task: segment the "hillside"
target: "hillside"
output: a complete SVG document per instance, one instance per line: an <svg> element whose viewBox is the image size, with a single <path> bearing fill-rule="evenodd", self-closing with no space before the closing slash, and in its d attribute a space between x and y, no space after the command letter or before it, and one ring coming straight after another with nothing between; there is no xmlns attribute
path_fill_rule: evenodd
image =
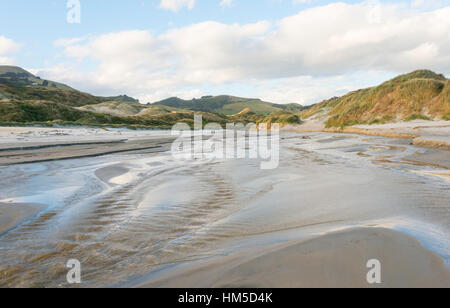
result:
<svg viewBox="0 0 450 308"><path fill-rule="evenodd" d="M42 79L18 67L8 66L0 66L0 125L16 125L39 124L50 125L57 124L114 126L149 127L163 127L168 128L177 123L182 122L192 125L194 121L194 114L202 114L204 123L215 122L223 125L229 122L256 123L264 121L283 121L287 123L299 119L295 114L305 108L299 104L277 105L257 99L242 98L230 96L207 96L199 99L187 100L172 98L153 104L141 105L138 100L126 95L107 97L100 97L77 91L63 84Z"/></svg>
<svg viewBox="0 0 450 308"><path fill-rule="evenodd" d="M326 127L340 127L361 124L377 124L398 121L407 121L417 119L450 119L450 88L449 81L442 75L426 70L421 70L399 76L376 87L355 91L341 97L324 101L301 113L303 120L317 116L328 118Z"/></svg>
<svg viewBox="0 0 450 308"><path fill-rule="evenodd" d="M105 97L107 100L112 101L127 103L141 104L139 103L141 102L137 99L135 99L126 95L121 95L117 96Z"/></svg>
<svg viewBox="0 0 450 308"><path fill-rule="evenodd" d="M107 101L107 98L98 97L85 93L74 90L63 90L54 88L35 86L16 86L0 84L0 99L27 100L40 100L57 102L68 106L79 107L87 105L98 104Z"/></svg>
<svg viewBox="0 0 450 308"><path fill-rule="evenodd" d="M42 79L38 77L19 67L13 66L0 66L0 84L15 86L34 86L47 87L55 89L66 90L73 90L72 88L64 84L52 81Z"/></svg>
<svg viewBox="0 0 450 308"><path fill-rule="evenodd" d="M103 113L81 110L55 102L47 101L24 101L10 100L8 101L0 101L0 125L28 125L32 124L51 125L57 124L62 125L87 125L115 127L146 128L162 128L169 129L174 125L178 123L186 123L193 126L194 120L194 112L190 111L177 113L145 114L133 116L116 116ZM222 124L227 123L226 118L214 114L202 113L204 123L215 122Z"/></svg>
<svg viewBox="0 0 450 308"><path fill-rule="evenodd" d="M285 124L299 124L301 121L298 115L292 114L291 112L285 111L281 111L275 112L267 116L262 120L259 122L270 124L274 123Z"/></svg>
<svg viewBox="0 0 450 308"><path fill-rule="evenodd" d="M196 111L215 113L226 115L234 115L239 113L245 109L260 115L267 115L271 113L289 108L293 111L299 111L303 108L300 104L278 105L263 101L259 99L243 98L223 95L221 96L206 96L199 99L185 100L175 97L154 103L153 105L162 105L182 109L186 109Z"/></svg>
<svg viewBox="0 0 450 308"><path fill-rule="evenodd" d="M100 113L107 114L115 116L132 116L137 115L142 112L147 108L142 105L134 103L129 103L117 101L110 101L92 105L87 105L80 107L74 107L79 110L95 112Z"/></svg>

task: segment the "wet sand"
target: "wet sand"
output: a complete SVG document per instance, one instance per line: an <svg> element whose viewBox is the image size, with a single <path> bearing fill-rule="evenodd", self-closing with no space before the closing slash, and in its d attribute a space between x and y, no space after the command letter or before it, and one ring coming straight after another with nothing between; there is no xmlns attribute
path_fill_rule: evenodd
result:
<svg viewBox="0 0 450 308"><path fill-rule="evenodd" d="M119 165L112 165L114 166L110 166L102 168L101 168L95 171L95 175L101 180L107 183L111 184L111 180L122 175L126 174L129 170L129 169L123 166Z"/></svg>
<svg viewBox="0 0 450 308"><path fill-rule="evenodd" d="M450 150L450 121L433 121L417 120L409 122L402 122L374 125L359 125L342 128L325 128L325 118L306 120L302 125L290 125L283 128L284 131L303 132L322 132L335 133L358 134L370 136L375 136L391 138L396 138L411 139L412 144L422 147Z"/></svg>
<svg viewBox="0 0 450 308"><path fill-rule="evenodd" d="M242 286L272 287L317 286L367 287L365 265L369 258L380 259L383 267L383 287L448 286L448 267L450 263L450 182L446 176L449 166L448 150L415 147L409 140L350 134L285 132L281 135L280 166L273 170L261 170L259 160L209 160L179 161L170 155L169 133L112 131L90 131L80 137L75 129L61 139L52 131L41 134L37 128L31 132L38 135L25 142L18 138L0 134L0 209L2 213L0 240L0 287L67 287L65 263L69 257L80 260L83 267L83 286L195 287ZM12 205L36 203L48 206L33 213Z"/></svg>
<svg viewBox="0 0 450 308"><path fill-rule="evenodd" d="M16 203L12 204L0 203L0 235L10 230L36 215L36 214L45 207L41 205L23 204Z"/></svg>
<svg viewBox="0 0 450 308"><path fill-rule="evenodd" d="M424 248L419 241L402 233L380 228L358 228L330 233L308 240L290 242L279 245L250 250L199 264L194 263L172 270L168 273L156 274L145 282L136 283L136 287L203 288L217 287L234 288L312 288L316 287L335 288L360 288L373 287L396 288L450 288L450 271L439 256ZM373 258L381 262L381 284L369 284L366 277L368 272L367 262Z"/></svg>
<svg viewBox="0 0 450 308"><path fill-rule="evenodd" d="M153 136L146 136L145 132L140 137L139 133L131 134L130 132L114 131L110 132L92 128L89 135L82 135L82 132L78 132L74 129L63 129L57 130L45 128L38 128L19 128L17 133L14 128L0 128L0 166L37 163L70 159L92 157L128 152L142 152L151 153L168 151L174 139L169 134L165 133L160 136L157 134ZM27 141L22 140L21 134L31 135ZM123 139L123 137L129 137L129 139Z"/></svg>

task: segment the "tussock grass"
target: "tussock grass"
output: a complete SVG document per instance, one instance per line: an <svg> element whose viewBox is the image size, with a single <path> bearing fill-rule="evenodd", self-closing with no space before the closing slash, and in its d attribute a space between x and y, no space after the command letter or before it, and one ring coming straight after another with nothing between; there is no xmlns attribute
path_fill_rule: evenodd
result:
<svg viewBox="0 0 450 308"><path fill-rule="evenodd" d="M400 76L384 83L380 86L352 92L342 97L329 100L323 102L302 113L301 118L309 118L324 111L329 118L325 125L329 128L334 127L344 127L362 124L379 124L397 121L420 119L424 119L431 120L431 117L447 119L450 112L450 90L449 81L442 75L424 70Z"/></svg>

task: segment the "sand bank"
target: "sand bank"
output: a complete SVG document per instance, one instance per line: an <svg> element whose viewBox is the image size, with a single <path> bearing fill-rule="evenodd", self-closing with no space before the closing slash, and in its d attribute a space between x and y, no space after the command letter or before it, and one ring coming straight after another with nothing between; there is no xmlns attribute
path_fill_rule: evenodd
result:
<svg viewBox="0 0 450 308"><path fill-rule="evenodd" d="M377 125L361 125L343 128L325 128L325 120L314 119L306 122L300 125L290 125L283 128L282 131L293 132L318 132L341 133L359 134L363 135L405 139L412 139L412 144L422 147L450 150L450 121L429 121L419 120L408 122L402 122Z"/></svg>
<svg viewBox="0 0 450 308"><path fill-rule="evenodd" d="M168 151L174 138L166 137L168 138L150 138L146 140L130 140L108 141L94 140L89 142L77 143L35 143L19 148L15 145L0 146L0 165L8 165L43 162L79 158L93 157L110 154L141 151L156 152Z"/></svg>
<svg viewBox="0 0 450 308"><path fill-rule="evenodd" d="M442 259L422 246L419 241L405 234L383 228L359 228L326 234L313 239L256 249L214 260L207 263L189 265L152 277L148 281L139 283L137 287L193 287L198 288L221 287L256 287L260 288L297 287L450 287L450 269L446 267ZM381 273L382 283L378 285L369 285L366 278L368 273L367 262L372 259L381 261Z"/></svg>
<svg viewBox="0 0 450 308"><path fill-rule="evenodd" d="M23 204L13 203L15 204L0 203L0 235L15 227L19 225L23 222L29 219L38 213L43 207L42 205L30 204Z"/></svg>

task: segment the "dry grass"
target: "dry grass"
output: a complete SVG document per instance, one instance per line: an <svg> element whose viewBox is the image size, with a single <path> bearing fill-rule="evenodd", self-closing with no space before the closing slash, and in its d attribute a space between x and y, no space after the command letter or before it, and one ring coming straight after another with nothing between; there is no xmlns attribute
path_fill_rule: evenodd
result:
<svg viewBox="0 0 450 308"><path fill-rule="evenodd" d="M352 92L342 97L329 100L323 102L302 113L302 118L309 118L324 111L329 118L325 126L330 128L335 127L344 127L361 124L380 124L402 120L425 119L437 118L442 119L450 119L450 88L449 81L442 76L429 71L417 71L410 74L400 76L377 87Z"/></svg>

